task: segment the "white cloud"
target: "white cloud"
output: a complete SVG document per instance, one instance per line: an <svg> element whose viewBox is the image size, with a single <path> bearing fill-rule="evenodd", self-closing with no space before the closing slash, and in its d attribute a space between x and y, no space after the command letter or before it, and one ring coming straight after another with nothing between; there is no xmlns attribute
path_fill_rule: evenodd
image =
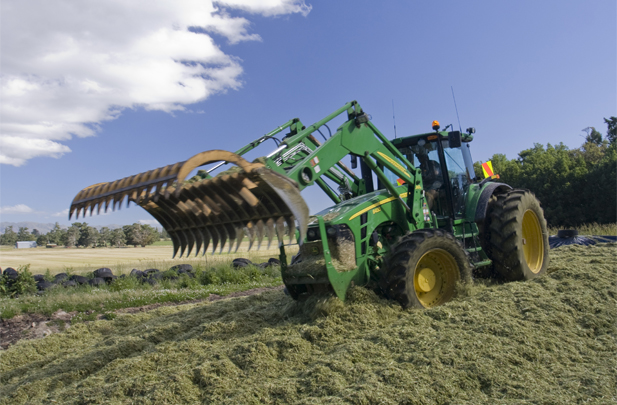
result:
<svg viewBox="0 0 617 405"><path fill-rule="evenodd" d="M139 220L138 222L139 224L150 225L150 226L162 228L162 227L158 221L153 219L148 219L150 220Z"/></svg>
<svg viewBox="0 0 617 405"><path fill-rule="evenodd" d="M201 101L213 94L240 87L242 69L239 59L222 52L209 34L223 35L231 43L260 40L259 36L248 32L250 20L230 14L239 11L273 17L297 12L305 16L311 9L301 0L174 0L153 2L145 0L68 1L60 0L3 0L0 21L2 40L2 50L0 82L2 97L0 109L0 163L18 166L37 156L59 157L71 150L63 143L73 136L84 137L95 135L101 122L117 118L123 109L143 107L148 110L176 111L183 110L185 105Z"/></svg>
<svg viewBox="0 0 617 405"><path fill-rule="evenodd" d="M14 206L0 207L0 213L3 214L12 214L29 213L33 213L34 211L33 209L24 204L19 204Z"/></svg>
<svg viewBox="0 0 617 405"><path fill-rule="evenodd" d="M68 217L69 209L65 209L65 210L58 212L54 214L52 214L52 216L57 217Z"/></svg>

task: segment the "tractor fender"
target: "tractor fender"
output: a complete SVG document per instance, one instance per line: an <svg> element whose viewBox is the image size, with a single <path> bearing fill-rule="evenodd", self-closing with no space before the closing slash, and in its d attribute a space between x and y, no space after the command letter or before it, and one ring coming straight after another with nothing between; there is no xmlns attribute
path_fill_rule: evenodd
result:
<svg viewBox="0 0 617 405"><path fill-rule="evenodd" d="M497 193L502 193L508 190L512 189L512 187L504 183L489 183L484 189L481 194L476 207L475 217L474 222L478 223L484 220L486 216L486 213L491 196Z"/></svg>

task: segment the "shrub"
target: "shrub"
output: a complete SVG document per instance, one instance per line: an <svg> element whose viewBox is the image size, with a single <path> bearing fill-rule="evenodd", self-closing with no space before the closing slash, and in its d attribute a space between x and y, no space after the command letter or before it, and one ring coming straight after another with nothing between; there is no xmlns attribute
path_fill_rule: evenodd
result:
<svg viewBox="0 0 617 405"><path fill-rule="evenodd" d="M107 286L110 291L118 291L132 289L139 289L144 288L144 284L141 280L136 277L132 276L126 277L120 277L115 279L112 283ZM149 286L149 284L146 285Z"/></svg>
<svg viewBox="0 0 617 405"><path fill-rule="evenodd" d="M216 269L212 268L212 269L201 272L198 277L199 282L203 285L216 285L221 284L221 279L218 275L216 271Z"/></svg>
<svg viewBox="0 0 617 405"><path fill-rule="evenodd" d="M177 287L180 288L188 288L192 289L199 288L201 285L197 277L191 277L186 274L182 274L177 282Z"/></svg>
<svg viewBox="0 0 617 405"><path fill-rule="evenodd" d="M15 279L10 279L5 275L0 276L0 292L2 295L6 295L13 297L28 293L33 293L37 291L36 282L33 277L33 276L29 270L30 264L24 266L20 266L17 271L19 276Z"/></svg>

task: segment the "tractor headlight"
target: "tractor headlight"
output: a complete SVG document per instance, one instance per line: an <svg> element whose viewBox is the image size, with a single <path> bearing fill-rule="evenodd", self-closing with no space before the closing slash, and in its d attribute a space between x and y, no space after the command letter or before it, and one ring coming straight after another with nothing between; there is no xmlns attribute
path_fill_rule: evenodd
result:
<svg viewBox="0 0 617 405"><path fill-rule="evenodd" d="M318 233L315 229L309 229L307 232L307 239L309 240L313 240L317 239Z"/></svg>

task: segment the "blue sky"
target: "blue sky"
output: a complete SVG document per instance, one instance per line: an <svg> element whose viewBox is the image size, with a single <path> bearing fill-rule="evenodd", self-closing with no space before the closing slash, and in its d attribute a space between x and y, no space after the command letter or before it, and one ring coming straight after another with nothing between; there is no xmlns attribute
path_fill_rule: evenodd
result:
<svg viewBox="0 0 617 405"><path fill-rule="evenodd" d="M357 99L383 133L393 138L392 101L395 107L398 136L430 131L432 119L458 127L451 91L453 85L463 130L472 125L477 131L472 147L474 161L486 160L498 152L512 158L535 143L564 143L572 149L583 144L582 129L592 125L604 134L607 130L602 118L617 114L617 77L616 1L443 1L431 2L409 1L308 1L282 0L276 8L248 6L241 0L229 2L223 12L195 14L190 7L208 2L188 0L177 13L177 20L199 27L202 15L209 25L198 38L213 40L213 50L200 54L193 49L209 44L196 41L162 14L143 17L143 32L159 32L168 26L176 32L158 46L147 43L153 36L136 33L134 43L122 53L113 51L123 39L107 26L86 34L94 37L63 62L40 63L40 55L67 55L62 44L73 44L86 35L81 27L63 33L66 42L41 43L41 35L20 41L5 40L6 36L26 37L29 25L39 24L37 17L25 12L13 16L5 11L12 1L3 1L2 52L3 95L2 108L3 163L0 167L0 221L69 222L64 212L77 192L90 184L109 181L187 159L198 152L213 149L235 150L295 116L307 124L322 118L348 101ZM173 87L175 75L191 75L190 70L170 73L169 64L147 65L153 61L174 59L207 60L213 70L205 91L196 83L184 93ZM152 219L143 209L134 206L109 215L88 217L86 221L92 225L123 224ZM92 60L108 60L109 55L123 59L112 66L122 66L121 75L110 79ZM62 27L89 14L86 8L68 13L48 28L51 38ZM313 213L329 204L318 189L304 194ZM135 31L129 10L117 23L131 35ZM53 121L53 136L27 124L31 116L33 125ZM32 90L31 99L25 99L21 89L45 89L43 93ZM81 79L78 91L71 87L71 76ZM100 11L122 15L122 9ZM21 83L19 91L9 92L15 83ZM171 9L182 2L170 2Z"/></svg>

